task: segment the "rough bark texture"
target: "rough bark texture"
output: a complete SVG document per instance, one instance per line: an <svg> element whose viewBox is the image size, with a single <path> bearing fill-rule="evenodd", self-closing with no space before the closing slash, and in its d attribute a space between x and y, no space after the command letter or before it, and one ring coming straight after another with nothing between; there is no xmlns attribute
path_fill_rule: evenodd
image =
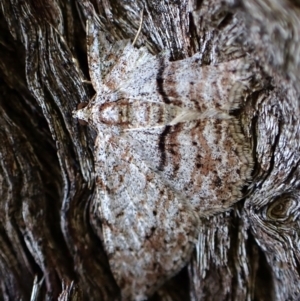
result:
<svg viewBox="0 0 300 301"><path fill-rule="evenodd" d="M244 133L251 143L255 162L251 183L244 190L244 198L240 200L228 211L201 219L198 242L193 256L185 268L161 287L149 300L300 300L299 205L299 176L298 165L300 158L299 135L300 131L298 90L299 70L299 27L300 18L299 3L286 0L252 1L164 1L150 0L120 1L96 0L92 1L34 0L2 0L0 4L0 182L1 186L0 219L0 300L43 300L120 300L120 292L112 275L100 238L90 225L90 206L94 191L93 152L95 133L72 117L72 112L79 103L87 102L95 95L91 86L82 80L89 79L86 53L85 24L94 9L99 14L102 28L107 34L107 40L134 39L140 20L140 11L144 9L143 27L135 47L145 45L154 54L169 49L173 61L188 57L197 52L201 53L201 65L209 65L247 55L256 60L258 73L256 82L247 93L245 105L235 113L241 120Z"/></svg>

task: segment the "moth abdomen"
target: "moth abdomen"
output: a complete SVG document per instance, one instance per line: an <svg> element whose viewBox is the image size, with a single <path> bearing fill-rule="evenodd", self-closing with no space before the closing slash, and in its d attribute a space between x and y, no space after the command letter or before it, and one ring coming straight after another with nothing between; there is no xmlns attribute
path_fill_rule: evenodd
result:
<svg viewBox="0 0 300 301"><path fill-rule="evenodd" d="M131 130L145 128L162 127L166 125L171 124L178 116L182 115L183 110L179 107L173 105L169 105L164 103L159 103L144 101L136 100L122 99L115 102L110 102L99 105L98 112L96 113L98 122L103 123L108 125L112 125L121 126L123 130Z"/></svg>

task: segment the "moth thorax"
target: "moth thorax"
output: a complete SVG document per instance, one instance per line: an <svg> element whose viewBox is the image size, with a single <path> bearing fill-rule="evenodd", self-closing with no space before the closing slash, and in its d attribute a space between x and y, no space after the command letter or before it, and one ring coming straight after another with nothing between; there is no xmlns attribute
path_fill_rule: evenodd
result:
<svg viewBox="0 0 300 301"><path fill-rule="evenodd" d="M125 106L117 102L113 102L109 103L105 103L99 106L99 112L97 113L99 122L102 123L112 125L117 125L121 124L125 121L123 117L127 115L127 108L126 104Z"/></svg>

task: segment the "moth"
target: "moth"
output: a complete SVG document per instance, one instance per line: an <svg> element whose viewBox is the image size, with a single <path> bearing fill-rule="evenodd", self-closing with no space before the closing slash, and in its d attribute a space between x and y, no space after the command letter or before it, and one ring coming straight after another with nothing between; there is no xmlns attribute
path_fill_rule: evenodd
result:
<svg viewBox="0 0 300 301"><path fill-rule="evenodd" d="M76 111L76 117L86 122L97 131L94 151L96 192L93 202L91 218L95 231L101 238L109 259L111 270L121 290L123 300L143 300L152 294L161 284L180 270L189 260L198 236L199 217L226 210L242 197L241 189L249 181L253 163L249 144L242 133L240 123L233 113L244 101L242 96L252 78L251 67L244 57L214 65L201 65L200 53L179 61L170 61L168 51L153 56L145 47L137 49L127 40L122 40L110 45L94 20L88 20L87 25L87 41L89 72L96 95L85 108Z"/></svg>

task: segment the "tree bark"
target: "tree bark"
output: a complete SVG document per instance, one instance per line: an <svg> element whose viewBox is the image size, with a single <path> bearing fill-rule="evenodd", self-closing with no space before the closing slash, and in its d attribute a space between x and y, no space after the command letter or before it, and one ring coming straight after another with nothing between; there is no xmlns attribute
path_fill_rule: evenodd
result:
<svg viewBox="0 0 300 301"><path fill-rule="evenodd" d="M45 0L2 0L0 7L0 124L0 180L1 186L0 217L0 300L95 300L120 300L120 291L114 279L100 238L90 224L91 204L95 190L93 147L96 133L89 127L80 123L71 115L80 103L89 102L95 92L89 84L85 26L94 9L100 18L102 29L107 35L108 42L124 39L133 40L137 33L142 10L144 14L141 32L134 47L146 46L153 55L169 49L172 60L180 60L201 53L199 66L215 64L248 55L257 63L257 81L248 90L244 105L236 113L253 148L254 167L251 183L244 188L244 197L228 210L215 215L201 218L198 242L191 260L182 271L164 284L149 300L298 300L300 279L298 233L298 161L300 157L297 86L298 75L297 38L298 10L287 2L271 1L266 19L262 18L265 6L258 1L238 1L234 3L211 0L197 1L177 1L137 0L133 1L81 0L75 1ZM283 32L280 21L287 18L293 10L293 19ZM276 23L278 27L278 39L274 38ZM285 38L290 32L296 38ZM282 15L278 10L284 6ZM286 49L280 46L285 41Z"/></svg>

